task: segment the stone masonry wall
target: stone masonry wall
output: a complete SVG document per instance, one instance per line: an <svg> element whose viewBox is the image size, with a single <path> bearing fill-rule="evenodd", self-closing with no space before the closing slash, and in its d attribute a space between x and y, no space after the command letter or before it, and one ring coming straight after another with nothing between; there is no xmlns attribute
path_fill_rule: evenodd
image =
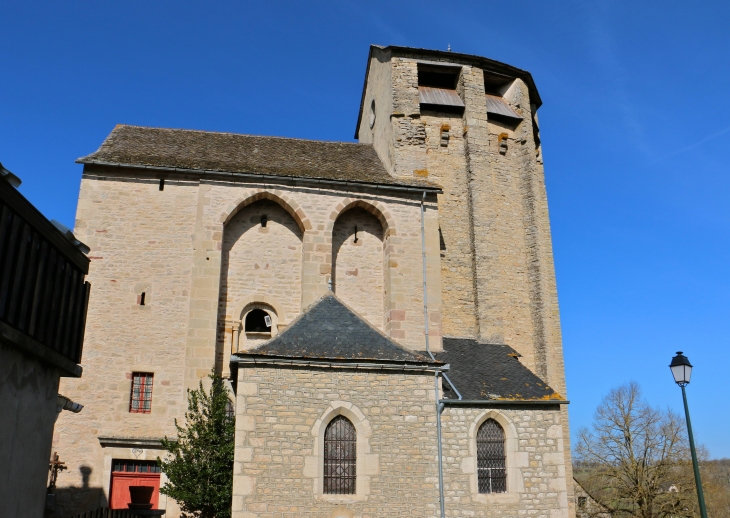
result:
<svg viewBox="0 0 730 518"><path fill-rule="evenodd" d="M443 305L446 310L443 317L443 331L445 336L475 337L479 334L475 310L476 306L472 241L472 228L469 222L471 212L465 154L464 124L461 115L442 112L424 111L421 115L426 134L426 169L420 173L442 187L444 192L439 195L439 222L442 241L440 247ZM449 136L447 145L442 145L442 131L447 131Z"/></svg>
<svg viewBox="0 0 730 518"><path fill-rule="evenodd" d="M442 414L446 515L450 517L471 517L475 516L498 517L568 518L568 494L564 452L565 444L560 412L556 409L528 407L471 408L447 406ZM479 494L476 488L475 435L478 426L488 416L495 418L504 429L507 442L513 441L515 451L507 453L507 493Z"/></svg>
<svg viewBox="0 0 730 518"><path fill-rule="evenodd" d="M362 143L371 143L388 172L393 173L393 149L394 145L393 130L391 119L393 108L392 88L391 83L392 77L390 59L390 52L377 49L373 49L373 54L370 60L360 123L357 129L356 138Z"/></svg>
<svg viewBox="0 0 730 518"><path fill-rule="evenodd" d="M83 512L105 504L110 484L104 469L105 449L100 445L99 436L134 437L175 436L174 419L183 417L186 406L185 389L197 385L224 356L219 322L241 316L221 313L219 305L224 227L239 212L263 199L284 208L301 230L301 286L283 306L292 308L279 323L286 324L328 289L332 257L332 230L338 215L357 205L379 218L385 230L386 256L390 258L385 276L387 291L385 329L392 338L408 348L424 349L421 239L420 234L420 198L415 195L390 196L377 193L255 183L220 182L187 176L167 175L164 190L159 191L159 179L147 172L87 166L81 184L75 234L91 247L89 281L92 286L86 329L82 379L62 379L60 392L86 406L81 414L61 415L55 428L54 447L70 468L59 478L59 487L75 487L61 506L69 512ZM438 220L433 199L427 200L426 221L431 331L431 347L440 350L440 273L438 265ZM132 372L154 372L151 414L129 413ZM263 285L250 294L251 301L269 302L272 290ZM141 292L145 292L145 305L139 305Z"/></svg>
<svg viewBox="0 0 730 518"><path fill-rule="evenodd" d="M233 516L237 518L320 517L336 516L359 517L393 516L421 518L438 516L438 485L436 427L433 375L330 369L315 370L267 367L245 368L239 369L236 417L236 451L235 455ZM323 495L321 489L321 447L317 445L328 421L340 413L352 421L358 433L357 495Z"/></svg>
<svg viewBox="0 0 730 518"><path fill-rule="evenodd" d="M198 182L179 181L159 192L157 180L118 177L99 179L86 176L81 183L74 234L91 248L88 280L92 286L88 309L82 365L84 370L81 379L61 378L60 393L85 406L81 413L61 412L55 427L54 448L70 469L59 476L58 488L75 488L59 492L58 505L69 514L87 511L106 504L110 480L103 477L104 451L97 437L105 435L141 437L175 436L174 417L182 417L186 408L185 383L186 341L188 336L193 248L191 238L195 228ZM132 375L134 371L154 373L152 406L149 414L129 413L129 405ZM146 293L144 306L138 305L141 292ZM204 371L208 372L212 365L209 361Z"/></svg>

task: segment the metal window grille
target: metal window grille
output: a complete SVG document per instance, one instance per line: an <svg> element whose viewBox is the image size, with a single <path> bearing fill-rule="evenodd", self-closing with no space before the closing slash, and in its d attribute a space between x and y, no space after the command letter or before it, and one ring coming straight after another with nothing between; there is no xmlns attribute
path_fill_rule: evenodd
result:
<svg viewBox="0 0 730 518"><path fill-rule="evenodd" d="M346 418L342 416L337 416L327 426L324 437L324 482L323 493L328 494L355 494L356 490L356 431L352 423Z"/></svg>
<svg viewBox="0 0 730 518"><path fill-rule="evenodd" d="M501 493L506 492L506 469L504 439L504 432L501 426L493 419L487 419L480 427L477 434L477 453L478 485L479 493Z"/></svg>
<svg viewBox="0 0 730 518"><path fill-rule="evenodd" d="M226 413L226 417L230 420L234 420L235 418L235 408L234 403L230 400L229 399L226 403L225 411Z"/></svg>
<svg viewBox="0 0 730 518"><path fill-rule="evenodd" d="M113 472L127 472L150 473L160 473L160 467L156 461L141 461L118 459L113 459Z"/></svg>
<svg viewBox="0 0 730 518"><path fill-rule="evenodd" d="M135 413L150 413L151 409L152 390L153 382L153 373L133 373L132 391L130 401L130 412Z"/></svg>

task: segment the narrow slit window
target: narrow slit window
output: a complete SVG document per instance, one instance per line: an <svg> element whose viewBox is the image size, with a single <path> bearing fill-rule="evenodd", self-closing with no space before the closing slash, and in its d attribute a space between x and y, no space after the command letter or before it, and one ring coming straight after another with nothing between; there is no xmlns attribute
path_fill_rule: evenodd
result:
<svg viewBox="0 0 730 518"><path fill-rule="evenodd" d="M324 469L323 492L327 494L355 494L356 490L356 431L354 426L345 416L337 416L327 426L324 437Z"/></svg>
<svg viewBox="0 0 730 518"><path fill-rule="evenodd" d="M144 306L145 304L145 292L142 292L140 296L139 297L139 305Z"/></svg>
<svg viewBox="0 0 730 518"><path fill-rule="evenodd" d="M163 177L159 182L159 191L163 191L165 186L165 180Z"/></svg>
<svg viewBox="0 0 730 518"><path fill-rule="evenodd" d="M133 376L130 403L130 413L150 413L151 407L153 380L153 373L143 373L135 372Z"/></svg>
<svg viewBox="0 0 730 518"><path fill-rule="evenodd" d="M504 432L501 426L493 419L487 419L480 427L477 434L477 455L478 485L479 493L487 494L492 493L506 493L506 466L504 436Z"/></svg>

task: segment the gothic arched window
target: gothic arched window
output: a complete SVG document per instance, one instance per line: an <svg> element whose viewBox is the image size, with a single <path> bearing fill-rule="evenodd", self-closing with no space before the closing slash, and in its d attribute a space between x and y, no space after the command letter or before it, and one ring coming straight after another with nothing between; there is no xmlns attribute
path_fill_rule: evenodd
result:
<svg viewBox="0 0 730 518"><path fill-rule="evenodd" d="M324 468L323 493L328 494L355 494L356 484L356 430L352 423L346 418L339 415L328 424L324 436Z"/></svg>
<svg viewBox="0 0 730 518"><path fill-rule="evenodd" d="M480 427L477 434L477 455L478 487L479 493L501 493L506 492L506 470L504 430L494 419L487 419Z"/></svg>

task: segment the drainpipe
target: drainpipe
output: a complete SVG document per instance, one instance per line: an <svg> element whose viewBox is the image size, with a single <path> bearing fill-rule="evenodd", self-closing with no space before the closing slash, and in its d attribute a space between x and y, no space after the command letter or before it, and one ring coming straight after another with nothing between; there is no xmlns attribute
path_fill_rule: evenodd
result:
<svg viewBox="0 0 730 518"><path fill-rule="evenodd" d="M443 480L442 439L441 414L444 408L444 404L439 396L438 377L440 373L455 393L459 401L462 401L462 396L454 384L445 373L438 371L435 373L434 384L436 405L437 427L438 459L440 510L440 518L445 518L444 484ZM432 360L436 360L430 349L429 342L429 324L428 313L427 280L426 253L425 240L425 200L427 192L424 190L421 202L421 228L423 280L424 325L426 350Z"/></svg>
<svg viewBox="0 0 730 518"><path fill-rule="evenodd" d="M436 371L434 377L434 386L436 407L437 427L438 467L440 508L440 514L441 518L445 518L444 486L443 479L442 441L441 414L444 405L440 402L438 379L439 371ZM421 202L421 227L423 282L424 327L426 351L434 362L435 358L430 349L429 340L428 297L427 299L427 269L425 239L425 208L424 204L427 192L424 190Z"/></svg>

